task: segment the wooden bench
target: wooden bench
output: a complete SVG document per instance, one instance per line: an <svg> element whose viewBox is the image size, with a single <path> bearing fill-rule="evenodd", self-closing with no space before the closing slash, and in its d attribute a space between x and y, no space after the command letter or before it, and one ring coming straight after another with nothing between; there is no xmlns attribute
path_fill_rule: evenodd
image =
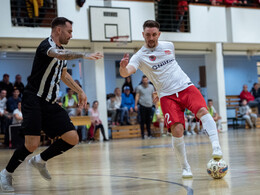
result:
<svg viewBox="0 0 260 195"><path fill-rule="evenodd" d="M0 134L0 143L2 143L3 145L5 136L4 134Z"/></svg>
<svg viewBox="0 0 260 195"><path fill-rule="evenodd" d="M162 136L161 133L160 128L155 126L152 124L151 127L151 133L153 137L161 137ZM168 130L168 128L164 127L164 132L162 133L167 134Z"/></svg>
<svg viewBox="0 0 260 195"><path fill-rule="evenodd" d="M140 125L128 125L126 126L115 126L111 127L112 139L117 139L134 138L141 137L141 134Z"/></svg>
<svg viewBox="0 0 260 195"><path fill-rule="evenodd" d="M235 111L236 115L234 119L233 120L233 128L238 128L239 126L238 121L242 121L245 122L245 126L243 126L247 129L249 129L249 126L245 119L244 120L241 116L240 118L241 115L239 111L239 107L236 107ZM257 117L256 128L260 128L260 118L258 118ZM256 107L250 109L253 111L251 112L257 114L258 112L258 108Z"/></svg>
<svg viewBox="0 0 260 195"><path fill-rule="evenodd" d="M141 137L141 133L140 126L138 123L137 125L119 126L115 126L111 127L112 137L112 139L119 139L130 138L134 138ZM155 127L155 126L151 124L151 135L154 137L160 137L161 135L161 133L159 127ZM167 128L164 128L164 132L167 133ZM145 128L145 134L147 134L147 130Z"/></svg>
<svg viewBox="0 0 260 195"><path fill-rule="evenodd" d="M237 129L239 126L238 121L245 122L245 128L246 126L246 120L242 118L240 112L239 111L239 107L236 107L235 110L235 117L233 119L233 129Z"/></svg>
<svg viewBox="0 0 260 195"><path fill-rule="evenodd" d="M91 125L91 117L89 116L71 116L70 118L73 124L76 126Z"/></svg>
<svg viewBox="0 0 260 195"><path fill-rule="evenodd" d="M239 110L240 99L239 95L227 95L226 98L226 105L227 109L234 109L235 111L235 117L228 117L228 120L232 120L233 124L233 128L238 128L239 124L238 126L238 121L244 121L246 120L238 116L240 115ZM258 114L258 110L257 107L253 107L255 108L251 108L252 112L256 114ZM245 128L249 128L248 124L245 121Z"/></svg>
<svg viewBox="0 0 260 195"><path fill-rule="evenodd" d="M237 109L235 108L239 107L240 98L239 95L227 95L226 98L226 105L227 109Z"/></svg>
<svg viewBox="0 0 260 195"><path fill-rule="evenodd" d="M256 128L260 128L260 118L257 118L256 124Z"/></svg>

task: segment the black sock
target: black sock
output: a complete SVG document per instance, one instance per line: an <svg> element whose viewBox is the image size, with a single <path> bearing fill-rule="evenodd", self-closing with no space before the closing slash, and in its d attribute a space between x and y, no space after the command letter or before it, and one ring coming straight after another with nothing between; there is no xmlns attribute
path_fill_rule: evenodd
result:
<svg viewBox="0 0 260 195"><path fill-rule="evenodd" d="M56 156L61 154L66 151L72 148L73 147L75 146L73 145L71 145L61 139L60 139L56 141L51 145L44 151L40 154L40 155L42 159L42 160L46 161Z"/></svg>
<svg viewBox="0 0 260 195"><path fill-rule="evenodd" d="M104 130L103 124L100 128L102 135L104 140L107 140Z"/></svg>
<svg viewBox="0 0 260 195"><path fill-rule="evenodd" d="M26 157L32 153L33 152L28 151L26 147L25 146L24 144L23 146L17 149L16 149L7 166L6 165L6 170L11 173L13 173L16 168L23 162Z"/></svg>

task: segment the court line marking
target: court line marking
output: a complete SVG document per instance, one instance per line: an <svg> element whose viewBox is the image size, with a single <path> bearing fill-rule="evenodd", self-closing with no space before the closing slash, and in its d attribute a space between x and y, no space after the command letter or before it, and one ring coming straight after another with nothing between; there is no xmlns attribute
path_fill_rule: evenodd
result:
<svg viewBox="0 0 260 195"><path fill-rule="evenodd" d="M158 148L170 148L173 146L170 144L167 144L163 145L150 145L146 146L136 147L138 149L143 149ZM195 142L191 143L185 143L185 146L190 146L205 145L210 144L210 142L202 142L196 143L198 142Z"/></svg>
<svg viewBox="0 0 260 195"><path fill-rule="evenodd" d="M180 186L184 188L185 190L186 188L187 194L188 195L193 195L193 189L189 187L179 183L170 181L157 179L147 178L131 176L127 176L113 175L109 175L93 174L53 174L54 177L54 175L65 176L73 176L71 175L80 176L78 175L85 176L107 176L121 178L125 178L138 179L154 181L160 182L167 183Z"/></svg>

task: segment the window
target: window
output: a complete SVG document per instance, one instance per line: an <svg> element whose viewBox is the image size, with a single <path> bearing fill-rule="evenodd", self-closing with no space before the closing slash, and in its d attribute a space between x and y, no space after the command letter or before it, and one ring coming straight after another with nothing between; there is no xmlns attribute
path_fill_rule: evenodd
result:
<svg viewBox="0 0 260 195"><path fill-rule="evenodd" d="M50 27L50 24L53 19L53 18L57 17L57 4L56 0L39 0L35 1L31 0L11 0L11 17L13 26L17 26L38 27Z"/></svg>
<svg viewBox="0 0 260 195"><path fill-rule="evenodd" d="M181 1L165 0L163 1L156 1L155 4L155 15L156 21L160 23L160 30L164 32L190 32L190 28L189 11L188 1Z"/></svg>

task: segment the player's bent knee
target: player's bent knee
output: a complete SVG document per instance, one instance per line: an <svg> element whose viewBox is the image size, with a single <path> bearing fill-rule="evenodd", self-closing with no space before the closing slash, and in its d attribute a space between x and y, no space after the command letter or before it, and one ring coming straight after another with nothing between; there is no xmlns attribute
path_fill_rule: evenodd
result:
<svg viewBox="0 0 260 195"><path fill-rule="evenodd" d="M179 123L175 123L175 124L171 126L171 131L173 136L176 137L182 137L183 136L184 128L183 124Z"/></svg>
<svg viewBox="0 0 260 195"><path fill-rule="evenodd" d="M30 152L33 152L38 148L39 144L40 143L32 143L34 144L28 143L30 144L25 143L25 145L26 149Z"/></svg>
<svg viewBox="0 0 260 195"><path fill-rule="evenodd" d="M34 136L26 135L25 138L25 147L26 147L28 151L33 152L37 149L40 143L40 136Z"/></svg>
<svg viewBox="0 0 260 195"><path fill-rule="evenodd" d="M79 136L77 134L71 138L70 143L72 145L77 145L79 142Z"/></svg>
<svg viewBox="0 0 260 195"><path fill-rule="evenodd" d="M61 138L66 142L71 145L77 145L79 142L79 138L77 132L78 131L72 130L74 131L70 131L62 135Z"/></svg>
<svg viewBox="0 0 260 195"><path fill-rule="evenodd" d="M208 114L208 110L204 107L203 107L201 108L200 108L196 115L196 117L200 119L203 115Z"/></svg>

